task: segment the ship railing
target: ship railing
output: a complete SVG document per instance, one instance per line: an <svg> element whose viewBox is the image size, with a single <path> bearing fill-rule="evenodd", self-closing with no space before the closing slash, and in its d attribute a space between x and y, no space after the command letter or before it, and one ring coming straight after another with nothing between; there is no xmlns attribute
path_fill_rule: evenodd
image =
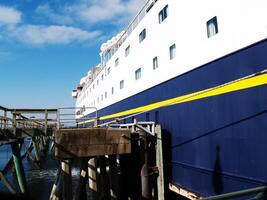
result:
<svg viewBox="0 0 267 200"><path fill-rule="evenodd" d="M126 39L126 38L130 36L130 35L141 21L145 16L158 0L147 0L145 4L138 13L127 27L125 30L125 33L118 39L117 44L119 45L115 45L115 48L110 50L112 53L109 57L108 59L101 59L101 64L104 66L108 61L115 53L123 43Z"/></svg>
<svg viewBox="0 0 267 200"><path fill-rule="evenodd" d="M139 130L143 131L150 135L155 136L155 127L156 123L152 121L142 121L138 122L135 118L133 122L133 123L116 124L108 124L109 127L118 128L126 128L131 129L131 132L135 132Z"/></svg>
<svg viewBox="0 0 267 200"><path fill-rule="evenodd" d="M93 122L93 123L97 120L98 116L98 111L96 107L88 107L84 106L82 107L66 107L60 108L58 109L57 118L57 127L58 129L77 128L85 128L88 121Z"/></svg>

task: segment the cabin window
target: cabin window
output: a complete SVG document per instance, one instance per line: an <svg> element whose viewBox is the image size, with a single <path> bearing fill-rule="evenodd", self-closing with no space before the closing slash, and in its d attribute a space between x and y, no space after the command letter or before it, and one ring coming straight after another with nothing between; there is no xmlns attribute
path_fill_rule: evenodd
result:
<svg viewBox="0 0 267 200"><path fill-rule="evenodd" d="M110 74L110 70L111 72L110 68L110 66L107 70L107 74Z"/></svg>
<svg viewBox="0 0 267 200"><path fill-rule="evenodd" d="M214 17L208 21L207 22L207 37L209 38L217 34L218 32L218 27L217 18L216 16Z"/></svg>
<svg viewBox="0 0 267 200"><path fill-rule="evenodd" d="M120 83L120 89L123 89L124 87L124 80L121 80Z"/></svg>
<svg viewBox="0 0 267 200"><path fill-rule="evenodd" d="M114 87L112 87L111 92L113 96L114 93Z"/></svg>
<svg viewBox="0 0 267 200"><path fill-rule="evenodd" d="M130 53L130 44L125 50L125 56L127 57Z"/></svg>
<svg viewBox="0 0 267 200"><path fill-rule="evenodd" d="M116 68L119 64L119 59L118 57L115 61L115 66Z"/></svg>
<svg viewBox="0 0 267 200"><path fill-rule="evenodd" d="M101 75L101 79L103 82L104 78L104 74Z"/></svg>
<svg viewBox="0 0 267 200"><path fill-rule="evenodd" d="M168 16L168 5L166 5L159 13L159 23L162 23Z"/></svg>
<svg viewBox="0 0 267 200"><path fill-rule="evenodd" d="M93 84L93 89L95 89L95 84Z"/></svg>
<svg viewBox="0 0 267 200"><path fill-rule="evenodd" d="M139 42L141 43L146 37L146 29L142 29L144 30L139 34Z"/></svg>
<svg viewBox="0 0 267 200"><path fill-rule="evenodd" d="M99 80L97 80L97 85L99 85Z"/></svg>
<svg viewBox="0 0 267 200"><path fill-rule="evenodd" d="M97 97L97 103L99 103L99 97Z"/></svg>
<svg viewBox="0 0 267 200"><path fill-rule="evenodd" d="M105 92L105 99L107 99L107 92Z"/></svg>
<svg viewBox="0 0 267 200"><path fill-rule="evenodd" d="M155 57L153 59L153 70L154 70L158 68L158 59L159 58Z"/></svg>
<svg viewBox="0 0 267 200"><path fill-rule="evenodd" d="M135 73L135 80L137 80L141 78L141 68L140 68L136 70Z"/></svg>
<svg viewBox="0 0 267 200"><path fill-rule="evenodd" d="M101 101L103 101L103 93L101 96Z"/></svg>
<svg viewBox="0 0 267 200"><path fill-rule="evenodd" d="M175 58L176 56L176 44L173 44L173 45L169 47L170 59L171 60Z"/></svg>

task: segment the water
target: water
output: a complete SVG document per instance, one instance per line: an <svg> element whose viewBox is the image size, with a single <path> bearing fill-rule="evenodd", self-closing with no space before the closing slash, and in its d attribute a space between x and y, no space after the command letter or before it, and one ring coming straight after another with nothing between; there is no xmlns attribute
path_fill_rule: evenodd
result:
<svg viewBox="0 0 267 200"><path fill-rule="evenodd" d="M23 164L26 176L27 184L31 199L35 200L48 200L50 195L51 190L57 174L57 169L59 165L58 161L54 157L52 153L49 150L46 156L42 163L42 169L38 169L36 165L26 158L23 160ZM0 146L0 169L2 170L12 155L10 145ZM14 196L10 196L10 193L0 179L0 200L9 199L7 200L16 199L22 199ZM20 190L17 183L16 176L10 171L7 176L6 176L13 187L18 191ZM72 171L73 179L74 177L74 182L77 181L79 171L76 167ZM22 155L24 151L24 147L22 153ZM33 150L32 153L33 156Z"/></svg>

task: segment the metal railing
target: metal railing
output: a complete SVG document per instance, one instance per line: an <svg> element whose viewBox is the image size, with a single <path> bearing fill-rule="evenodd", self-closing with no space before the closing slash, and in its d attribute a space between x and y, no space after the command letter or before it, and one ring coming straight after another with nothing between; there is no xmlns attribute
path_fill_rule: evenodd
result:
<svg viewBox="0 0 267 200"><path fill-rule="evenodd" d="M260 187L252 188L238 191L234 192L227 193L219 195L209 197L205 198L202 199L205 200L224 200L237 198L241 197L245 197L251 195L257 195L253 197L248 200L263 200L267 199L267 186L262 186Z"/></svg>
<svg viewBox="0 0 267 200"><path fill-rule="evenodd" d="M88 107L82 106L84 107L66 107L60 108L58 109L57 118L57 125L58 129L67 128L79 128L86 127L86 121L90 120L95 121L93 120L97 120L98 116L98 111L96 107Z"/></svg>

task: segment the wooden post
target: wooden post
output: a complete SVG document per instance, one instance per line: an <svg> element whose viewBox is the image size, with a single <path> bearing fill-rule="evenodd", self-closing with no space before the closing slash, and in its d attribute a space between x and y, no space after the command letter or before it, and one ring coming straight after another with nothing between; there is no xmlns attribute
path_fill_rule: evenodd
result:
<svg viewBox="0 0 267 200"><path fill-rule="evenodd" d="M61 161L61 169L63 173L63 199L66 200L72 200L72 182L71 165L70 160L65 160Z"/></svg>
<svg viewBox="0 0 267 200"><path fill-rule="evenodd" d="M58 170L55 182L53 185L49 199L50 200L58 199L59 198L56 194L58 190L58 188L60 177L61 172L62 172L60 168L58 168Z"/></svg>
<svg viewBox="0 0 267 200"><path fill-rule="evenodd" d="M100 170L100 180L98 181L99 189L98 188L100 199L110 199L110 189L109 184L108 177L106 169L106 160L105 156L101 156L98 158Z"/></svg>
<svg viewBox="0 0 267 200"><path fill-rule="evenodd" d="M88 160L85 158L81 158L80 161L80 177L78 185L74 196L74 200L86 200L87 198L86 188L86 184L88 176L88 169L87 171L88 165Z"/></svg>
<svg viewBox="0 0 267 200"><path fill-rule="evenodd" d="M110 155L108 156L109 164L109 170L108 175L109 173L110 190L110 196L114 199L119 199L119 189L120 191L119 184L118 170L117 163L117 155Z"/></svg>
<svg viewBox="0 0 267 200"><path fill-rule="evenodd" d="M37 141L36 136L33 136L32 139L34 149L35 157L36 162L40 162L39 151Z"/></svg>
<svg viewBox="0 0 267 200"><path fill-rule="evenodd" d="M11 143L11 146L13 155L13 159L16 171L18 181L20 189L23 194L26 194L27 192L26 178L25 177L24 170L21 157L19 147L19 143L17 142L13 142L15 143Z"/></svg>
<svg viewBox="0 0 267 200"><path fill-rule="evenodd" d="M8 123L7 118L7 111L5 109L4 114L4 129L8 128L7 127L7 121Z"/></svg>
<svg viewBox="0 0 267 200"><path fill-rule="evenodd" d="M157 135L156 152L156 164L158 168L159 172L159 174L157 180L158 198L158 200L164 200L165 196L164 191L164 182L163 159L162 142L162 136L161 129L160 125L156 125L155 129L156 137Z"/></svg>
<svg viewBox="0 0 267 200"><path fill-rule="evenodd" d="M96 165L95 158L91 158L90 160L89 158L88 167L88 174L89 188L90 196L93 198L91 199L96 199L97 197L97 182Z"/></svg>

